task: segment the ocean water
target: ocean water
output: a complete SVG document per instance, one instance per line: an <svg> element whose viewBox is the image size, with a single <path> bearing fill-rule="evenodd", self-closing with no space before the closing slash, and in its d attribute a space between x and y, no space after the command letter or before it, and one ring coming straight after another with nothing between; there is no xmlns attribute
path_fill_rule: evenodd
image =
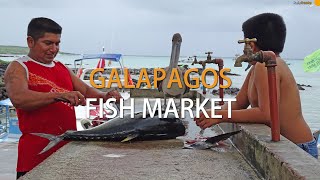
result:
<svg viewBox="0 0 320 180"><path fill-rule="evenodd" d="M302 67L303 61L302 59L298 59L294 60L289 60L286 62L291 64L289 66L296 80L296 82L300 84L310 85L313 87L303 87L306 89L304 91L300 91L300 95L302 106L303 114L305 119L312 130L313 131L320 129L320 76L320 72L312 73L308 73L304 72ZM134 68L166 67L169 63L171 57L167 57L135 56L123 56L121 61L125 67ZM232 73L240 74L242 76L229 76L232 81L232 87L236 87L240 88L245 78L248 71L246 73L245 69L247 65L243 62L243 67L233 67L234 61L230 58L224 58L224 68L230 68ZM58 55L56 59L66 64L70 68L74 67L74 60L81 58L81 55ZM84 67L96 67L98 60L86 60L84 63ZM209 83L213 81L212 76L207 76L207 82ZM13 60L13 57L1 57L1 59L6 60ZM191 63L182 63L180 64L187 64L191 67L201 67L200 65L196 65L192 66ZM208 64L207 67L217 68L217 65L212 64ZM113 62L111 66L118 66L118 63ZM180 60L186 60L188 57L181 57ZM206 57L199 57L198 60L204 60Z"/></svg>

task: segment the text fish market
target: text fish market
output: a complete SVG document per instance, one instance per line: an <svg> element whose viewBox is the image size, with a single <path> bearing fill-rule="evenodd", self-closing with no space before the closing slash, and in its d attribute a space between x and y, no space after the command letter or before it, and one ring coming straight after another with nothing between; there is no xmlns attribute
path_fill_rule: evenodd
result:
<svg viewBox="0 0 320 180"><path fill-rule="evenodd" d="M222 115L216 115L215 110L221 109L221 106L216 106L216 102L220 102L222 98L205 98L201 103L199 98L196 98L195 103L192 99L188 98L181 98L181 106L178 111L175 103L173 98L169 98L165 109L162 109L161 98L157 98L153 99L154 104L151 108L150 99L146 98L143 98L143 118L146 118L148 113L152 118L158 113L160 118L166 118L169 113L173 113L176 118L185 118L185 112L187 111L191 118L199 118L201 111L205 116L206 118L210 118L206 111L204 107L209 100L212 103L210 108L211 112L211 118L223 118ZM118 112L116 108L111 105L117 100L114 98L110 98L104 103L102 98L99 98L99 117L103 119L103 112L104 108L112 111L112 113L104 115L107 118L112 118L116 117L119 113L120 118L123 118L124 114L124 110L130 110L131 118L134 118L135 106L135 99L133 98L130 99L130 105L126 106L124 105L124 101L121 97L120 102L120 107ZM90 110L95 110L96 107L90 105L91 102L96 102L98 98L86 98L86 117L89 118ZM228 118L231 118L231 113L232 111L231 106L231 102L237 100L234 98L224 98L223 101L228 103ZM192 108L194 109L195 115L193 114Z"/></svg>

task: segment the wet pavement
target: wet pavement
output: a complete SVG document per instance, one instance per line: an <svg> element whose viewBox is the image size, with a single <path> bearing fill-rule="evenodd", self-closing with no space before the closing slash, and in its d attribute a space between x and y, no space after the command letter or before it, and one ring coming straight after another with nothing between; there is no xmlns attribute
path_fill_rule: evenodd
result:
<svg viewBox="0 0 320 180"><path fill-rule="evenodd" d="M137 142L128 144L107 142L72 142L65 146L28 174L22 179L53 179L57 180L68 179L235 179L240 180L255 179L259 179L255 172L243 159L238 152L230 151L223 152L207 150L198 150L182 149L183 143L178 140L161 140L163 141Z"/></svg>
<svg viewBox="0 0 320 180"><path fill-rule="evenodd" d="M218 146L206 150L188 149L184 148L184 141L188 139L193 139L197 137L201 129L196 126L192 118L187 115L183 122L187 128L186 135L174 140L144 141L127 143L107 142L72 142L66 145L29 173L22 179L53 179L57 180L62 179L241 179L245 180L250 179L260 179L253 168L248 164L228 140ZM213 136L222 133L218 127L205 130L203 136ZM142 105L141 101L136 100L135 112L141 110ZM128 105L128 101L124 104ZM150 100L151 104L154 101Z"/></svg>
<svg viewBox="0 0 320 180"><path fill-rule="evenodd" d="M14 180L16 177L16 171L17 153L17 148L18 144L16 140L8 140L10 141L0 142L0 179L3 180Z"/></svg>

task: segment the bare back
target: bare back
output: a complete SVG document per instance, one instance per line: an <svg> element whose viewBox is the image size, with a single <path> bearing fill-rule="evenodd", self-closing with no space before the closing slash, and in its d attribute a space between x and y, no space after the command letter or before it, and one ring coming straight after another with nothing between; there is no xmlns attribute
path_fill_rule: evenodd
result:
<svg viewBox="0 0 320 180"><path fill-rule="evenodd" d="M302 114L301 104L299 92L296 82L292 73L288 66L281 58L277 58L277 68L276 66L278 93L279 111L279 115L281 134L291 141L295 143L303 143L307 142L312 141L313 137L311 131L309 127L305 121ZM269 106L269 101L259 103L258 93L262 91L268 91L267 84L265 84L263 90L260 86L256 86L257 80L256 76L260 73L267 73L267 71L264 64L257 63L250 72L249 76L250 76L248 87L248 97L251 107L259 107L259 104L263 103L267 103ZM265 79L267 77L264 75ZM261 89L256 88L260 87Z"/></svg>

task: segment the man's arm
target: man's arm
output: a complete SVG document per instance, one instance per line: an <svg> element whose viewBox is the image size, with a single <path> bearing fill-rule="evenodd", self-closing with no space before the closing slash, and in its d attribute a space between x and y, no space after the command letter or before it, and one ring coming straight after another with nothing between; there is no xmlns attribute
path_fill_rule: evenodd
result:
<svg viewBox="0 0 320 180"><path fill-rule="evenodd" d="M28 83L27 74L24 68L17 62L13 60L7 68L4 77L6 89L9 97L11 101L16 108L27 110L33 110L47 105L58 101L59 99L69 101L73 105L77 105L85 103L84 97L80 93L75 91L66 93L46 93L33 91L28 88Z"/></svg>
<svg viewBox="0 0 320 180"><path fill-rule="evenodd" d="M234 122L251 123L255 123L268 124L270 121L270 115L269 98L268 83L267 70L264 64L258 63L255 65L253 78L254 85L256 89L258 98L257 107L253 107L249 109L237 110L232 111L232 116L231 121ZM223 120L228 121L227 115L226 117L225 115ZM225 112L221 112L222 114L227 113Z"/></svg>
<svg viewBox="0 0 320 180"><path fill-rule="evenodd" d="M236 97L236 101L233 101L231 105L231 109L234 110L246 109L250 104L248 98L247 91L248 93L248 87L250 76L251 78L252 68L247 75L245 80L239 92ZM227 103L222 106L222 110L226 110L228 109L228 105Z"/></svg>
<svg viewBox="0 0 320 180"><path fill-rule="evenodd" d="M118 102L121 97L120 94L113 88L108 89L106 92L103 92L98 90L94 88L89 86L81 80L68 68L72 80L73 86L75 91L78 91L86 97L84 98L103 98L105 102L108 98L109 98L113 97L117 99ZM97 102L94 103L98 103L98 100Z"/></svg>

